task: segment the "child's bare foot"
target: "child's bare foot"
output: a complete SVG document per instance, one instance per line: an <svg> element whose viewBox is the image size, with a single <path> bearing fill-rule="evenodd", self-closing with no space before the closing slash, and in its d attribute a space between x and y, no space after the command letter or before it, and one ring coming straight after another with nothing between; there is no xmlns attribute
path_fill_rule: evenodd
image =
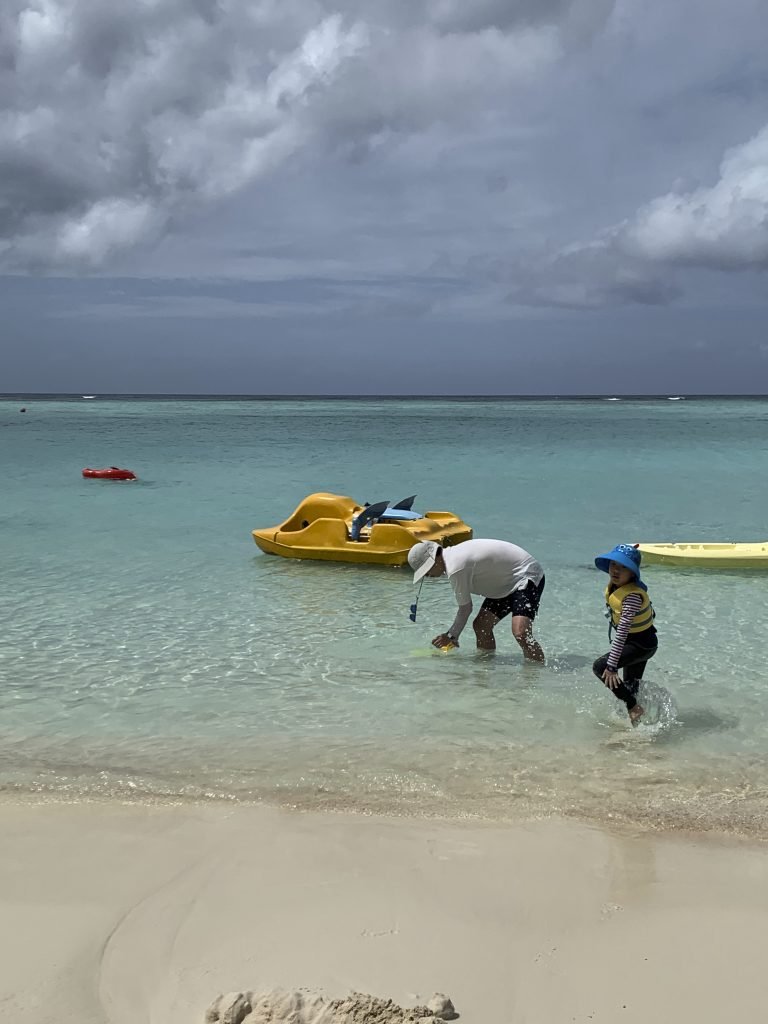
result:
<svg viewBox="0 0 768 1024"><path fill-rule="evenodd" d="M637 726L644 713L644 708L637 703L629 712L630 721L633 727Z"/></svg>

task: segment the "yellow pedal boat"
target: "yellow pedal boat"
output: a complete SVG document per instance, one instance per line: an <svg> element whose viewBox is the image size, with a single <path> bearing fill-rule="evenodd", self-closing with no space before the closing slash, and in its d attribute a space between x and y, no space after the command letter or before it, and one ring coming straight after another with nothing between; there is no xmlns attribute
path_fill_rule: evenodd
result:
<svg viewBox="0 0 768 1024"><path fill-rule="evenodd" d="M768 541L764 542L740 543L640 543L638 546L642 556L643 565L654 564L714 568L768 569Z"/></svg>
<svg viewBox="0 0 768 1024"><path fill-rule="evenodd" d="M386 501L371 505L361 505L349 497L319 491L304 499L288 520L275 527L253 530L252 535L257 546L266 553L290 558L388 565L405 565L410 548L419 541L434 540L444 546L450 546L472 538L472 529L453 513L440 511L421 513L412 510L415 495L392 506Z"/></svg>

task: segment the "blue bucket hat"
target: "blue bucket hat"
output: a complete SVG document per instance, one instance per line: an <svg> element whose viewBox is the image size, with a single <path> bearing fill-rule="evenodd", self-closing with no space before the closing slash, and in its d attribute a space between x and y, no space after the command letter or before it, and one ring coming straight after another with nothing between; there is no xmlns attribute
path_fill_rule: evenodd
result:
<svg viewBox="0 0 768 1024"><path fill-rule="evenodd" d="M607 573L609 569L610 562L615 562L627 568L635 575L638 585L645 587L645 584L641 581L640 576L641 553L639 549L629 544L618 544L610 551L595 558L595 564L598 569Z"/></svg>

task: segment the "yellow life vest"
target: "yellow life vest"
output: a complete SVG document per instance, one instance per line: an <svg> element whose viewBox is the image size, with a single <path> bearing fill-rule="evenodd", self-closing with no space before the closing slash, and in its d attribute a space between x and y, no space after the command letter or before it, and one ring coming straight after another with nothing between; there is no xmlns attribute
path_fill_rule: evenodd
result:
<svg viewBox="0 0 768 1024"><path fill-rule="evenodd" d="M624 599L631 594L638 594L641 598L641 608L633 618L629 630L630 634L642 632L651 626L655 617L655 613L646 591L634 583L628 583L611 591L610 586L605 588L605 598L607 610L606 614L610 619L610 628L616 628L620 621Z"/></svg>

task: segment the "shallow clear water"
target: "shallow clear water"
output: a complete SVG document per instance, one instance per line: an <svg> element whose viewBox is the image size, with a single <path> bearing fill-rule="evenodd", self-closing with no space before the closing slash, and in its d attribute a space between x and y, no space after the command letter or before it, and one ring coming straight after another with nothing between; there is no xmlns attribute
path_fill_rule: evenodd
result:
<svg viewBox="0 0 768 1024"><path fill-rule="evenodd" d="M142 401L30 401L0 400L0 613L0 784L6 792L265 799L300 805L505 818L562 812L591 818L762 831L768 799L768 738L763 643L768 607L768 574L647 568L660 637L660 651L648 668L650 726L630 730L618 704L591 676L590 662L607 648L601 576L593 567L593 555L622 540L763 540L768 533L768 402L752 401ZM407 620L412 590L405 570L286 561L259 553L249 531L283 520L307 493L327 489L369 501L418 493L417 508L455 510L482 536L507 538L531 550L546 567L547 583L537 630L550 662L546 668L525 666L504 622L496 656L477 655L467 632L460 652L430 654L429 639L453 620L451 589L441 581L424 587L417 626ZM81 479L83 465L128 465L141 479L129 485Z"/></svg>

